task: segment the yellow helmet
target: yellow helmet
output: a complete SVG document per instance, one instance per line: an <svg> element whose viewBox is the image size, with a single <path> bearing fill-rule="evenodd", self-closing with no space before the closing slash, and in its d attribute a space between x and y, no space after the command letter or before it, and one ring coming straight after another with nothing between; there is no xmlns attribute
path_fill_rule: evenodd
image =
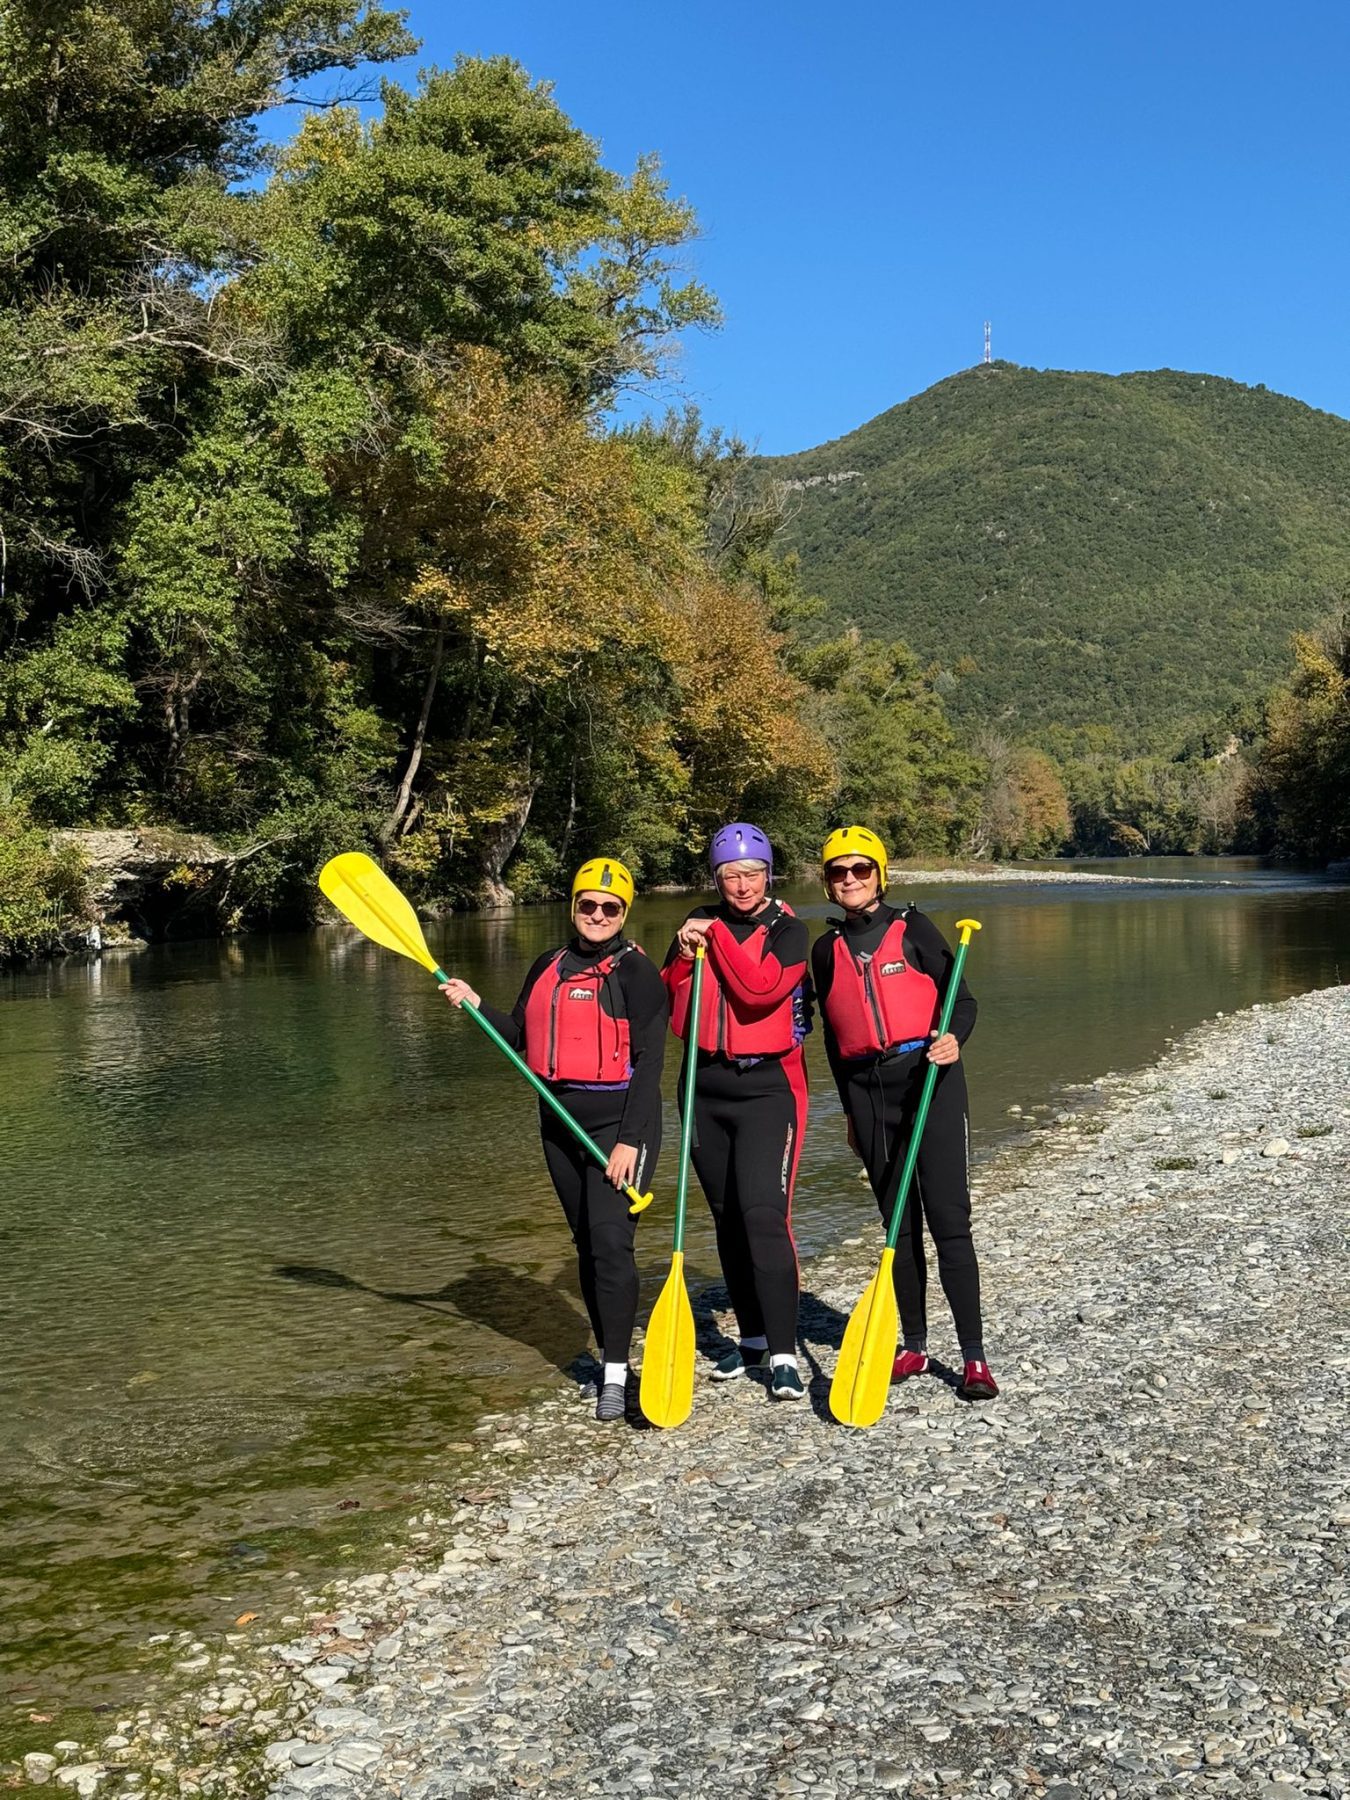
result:
<svg viewBox="0 0 1350 1800"><path fill-rule="evenodd" d="M631 906L635 891L633 879L627 867L616 859L609 857L598 857L587 860L577 870L571 885L571 899L574 903L578 893L585 890L609 892L622 901L626 910Z"/></svg>
<svg viewBox="0 0 1350 1800"><path fill-rule="evenodd" d="M880 887L884 891L889 879L887 852L880 838L866 827L850 826L837 829L830 834L822 848L821 857L823 867L840 856L856 855L870 859L879 867ZM828 896L831 889L826 881L825 891Z"/></svg>

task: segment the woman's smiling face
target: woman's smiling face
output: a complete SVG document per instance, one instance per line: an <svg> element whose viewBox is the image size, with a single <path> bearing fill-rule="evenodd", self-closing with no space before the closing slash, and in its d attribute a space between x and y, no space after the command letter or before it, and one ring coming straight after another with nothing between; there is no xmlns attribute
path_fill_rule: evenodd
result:
<svg viewBox="0 0 1350 1800"><path fill-rule="evenodd" d="M624 905L612 894L594 890L582 890L575 896L573 904L573 920L579 939L589 943L603 943L621 929L626 912Z"/></svg>
<svg viewBox="0 0 1350 1800"><path fill-rule="evenodd" d="M876 862L854 856L836 858L826 867L826 875L832 897L848 910L862 910L879 897L880 875Z"/></svg>
<svg viewBox="0 0 1350 1800"><path fill-rule="evenodd" d="M715 874L718 888L727 903L737 912L753 914L763 905L767 893L768 869L763 862L748 859L721 865Z"/></svg>

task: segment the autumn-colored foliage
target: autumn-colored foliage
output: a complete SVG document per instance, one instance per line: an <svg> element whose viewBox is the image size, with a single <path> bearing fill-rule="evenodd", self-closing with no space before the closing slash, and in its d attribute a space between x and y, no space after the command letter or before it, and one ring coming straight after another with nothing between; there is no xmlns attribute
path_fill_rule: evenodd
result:
<svg viewBox="0 0 1350 1800"><path fill-rule="evenodd" d="M1350 614L1314 632L1297 634L1294 641L1295 669L1290 683L1274 695L1268 712L1266 740L1256 771L1257 803L1265 813L1275 847L1303 858L1338 858L1350 855Z"/></svg>

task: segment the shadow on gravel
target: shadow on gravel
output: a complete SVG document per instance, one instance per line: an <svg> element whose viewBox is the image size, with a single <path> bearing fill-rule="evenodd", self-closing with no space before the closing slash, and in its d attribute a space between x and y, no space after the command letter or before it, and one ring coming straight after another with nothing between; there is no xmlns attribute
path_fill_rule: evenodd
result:
<svg viewBox="0 0 1350 1800"><path fill-rule="evenodd" d="M927 1377L938 1379L951 1389L962 1404L970 1405L979 1404L960 1392L960 1387L963 1371L954 1369L930 1353Z"/></svg>
<svg viewBox="0 0 1350 1800"><path fill-rule="evenodd" d="M288 1264L275 1266L273 1273L280 1278L308 1286L343 1290L375 1297L394 1303L460 1316L531 1349L563 1373L575 1373L587 1334L586 1324L575 1312L567 1288L544 1283L513 1267L485 1259L437 1289L423 1292L375 1289L339 1271L313 1266Z"/></svg>

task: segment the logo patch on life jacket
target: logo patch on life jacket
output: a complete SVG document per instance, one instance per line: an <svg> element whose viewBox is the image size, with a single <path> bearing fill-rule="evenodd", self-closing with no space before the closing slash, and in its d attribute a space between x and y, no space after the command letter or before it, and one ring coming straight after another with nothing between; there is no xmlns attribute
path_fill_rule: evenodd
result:
<svg viewBox="0 0 1350 1800"><path fill-rule="evenodd" d="M906 962L902 960L882 964L880 970L880 975L885 976L906 972Z"/></svg>
<svg viewBox="0 0 1350 1800"><path fill-rule="evenodd" d="M574 987L567 992L569 1000L589 1001L595 999L594 991L588 988Z"/></svg>

